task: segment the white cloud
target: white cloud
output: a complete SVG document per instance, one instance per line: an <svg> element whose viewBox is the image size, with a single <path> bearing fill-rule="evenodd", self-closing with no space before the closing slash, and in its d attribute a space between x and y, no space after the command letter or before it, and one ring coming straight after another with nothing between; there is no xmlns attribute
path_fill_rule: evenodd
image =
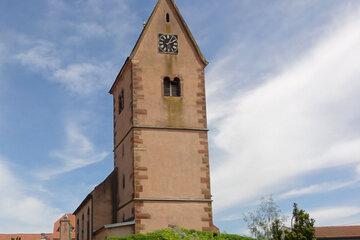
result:
<svg viewBox="0 0 360 240"><path fill-rule="evenodd" d="M53 79L57 82L61 83L64 87L72 92L77 93L81 95L87 95L98 89L104 88L109 82L113 80L114 67L108 61L107 63L93 64L90 63L72 64L63 69L59 69L55 71Z"/></svg>
<svg viewBox="0 0 360 240"><path fill-rule="evenodd" d="M225 153L223 159L215 160L221 162L213 171L213 188L215 197L214 206L217 211L234 205L251 201L260 196L289 190L293 178L300 177L309 171L322 170L332 167L343 166L360 163L360 131L359 127L360 111L359 105L360 99L360 70L359 66L360 58L360 11L354 11L351 16L340 23L312 49L306 53L294 63L284 66L284 71L251 90L245 92L241 90L229 101L221 100L222 92L211 91L211 84L216 89L220 86L219 82L225 84L240 80L241 73L223 71L221 66L232 66L224 62L216 63L209 72L210 87L209 98L209 118L212 124L217 130L217 134L214 138L215 145ZM228 58L229 63L236 60L241 54L235 50ZM212 115L216 109L220 110L217 115Z"/></svg>
<svg viewBox="0 0 360 240"><path fill-rule="evenodd" d="M23 182L9 167L6 160L0 156L0 174L1 178L0 185L0 192L2 193L0 199L0 232L23 232L28 233L41 231L44 232L48 232L52 230L52 224L60 215L59 209L54 208L49 205L39 197L34 196L35 192L33 187L27 183Z"/></svg>
<svg viewBox="0 0 360 240"><path fill-rule="evenodd" d="M301 188L293 189L279 195L277 199L285 199L300 196L312 194L317 193L321 193L333 191L345 188L351 186L360 182L359 180L352 180L350 181L335 181L316 184Z"/></svg>
<svg viewBox="0 0 360 240"><path fill-rule="evenodd" d="M83 43L85 40L106 37L114 41L114 48L126 49L124 45L129 43L128 39L129 33L133 33L137 30L141 30L142 25L137 16L129 7L129 1L125 0L112 0L104 1L98 0L71 2L60 0L54 1L52 0L47 2L49 8L48 11L47 21L45 25L46 29L53 31L61 31L65 26L69 32L67 36L63 36L64 42L75 43ZM134 28L134 24L137 20L139 22L138 29Z"/></svg>
<svg viewBox="0 0 360 240"><path fill-rule="evenodd" d="M360 174L360 164L359 164L356 169L358 174L359 176Z"/></svg>
<svg viewBox="0 0 360 240"><path fill-rule="evenodd" d="M119 51L127 47L129 34L137 29L132 26L137 16L133 14L128 14L130 10L126 1L111 0L107 1L102 1L94 0L83 2L70 2L59 0L61 1L49 1L46 20L42 25L42 31L49 32L49 37L36 38L12 32L7 35L11 35L11 39L16 39L15 43L11 50L13 58L31 70L42 74L45 79L58 83L68 91L83 96L88 96L98 90L107 91L114 79L119 68L113 64L110 59L112 55L106 52L99 54L95 48L93 57L89 52L84 56L83 47L87 45L91 41L101 37L106 37L108 43L113 44L114 51ZM110 57L104 61L97 55L107 55ZM68 34L61 34L64 30ZM141 24L139 24L139 31L141 28ZM2 48L0 43L0 54ZM51 38L56 35L55 39Z"/></svg>
<svg viewBox="0 0 360 240"><path fill-rule="evenodd" d="M83 132L84 129L80 127L80 123L68 122L66 128L66 142L64 148L59 150L51 151L50 156L58 160L54 166L48 167L42 170L37 173L38 177L45 180L56 176L62 174L81 168L85 167L90 165L104 160L109 154L109 152L103 151L99 151L95 148L93 144L89 139Z"/></svg>
<svg viewBox="0 0 360 240"><path fill-rule="evenodd" d="M78 25L76 24L75 26L78 30L84 36L90 37L95 36L100 36L104 37L106 33L106 29L104 29L104 27L99 24L95 22L85 22Z"/></svg>
<svg viewBox="0 0 360 240"><path fill-rule="evenodd" d="M350 225L354 224L359 223L360 219L360 207L354 206L340 206L338 207L332 207L322 208L316 209L309 211L310 216L316 220L316 226L339 225Z"/></svg>
<svg viewBox="0 0 360 240"><path fill-rule="evenodd" d="M71 92L84 96L88 95L98 90L108 86L113 79L115 71L114 67L110 62L94 63L82 62L84 63L71 63L65 66L64 62L55 45L49 42L43 40L35 42L31 48L21 53L17 54L15 58L23 65L30 68L31 70L39 72L47 79L61 84L63 87Z"/></svg>
<svg viewBox="0 0 360 240"><path fill-rule="evenodd" d="M26 51L21 53L17 54L15 58L19 60L22 64L29 67L34 68L39 71L47 73L47 71L51 71L60 67L60 61L57 56L57 52L54 44L47 41L38 41L35 45Z"/></svg>
<svg viewBox="0 0 360 240"><path fill-rule="evenodd" d="M7 51L6 47L4 43L0 41L0 63L2 63L6 61L7 59Z"/></svg>

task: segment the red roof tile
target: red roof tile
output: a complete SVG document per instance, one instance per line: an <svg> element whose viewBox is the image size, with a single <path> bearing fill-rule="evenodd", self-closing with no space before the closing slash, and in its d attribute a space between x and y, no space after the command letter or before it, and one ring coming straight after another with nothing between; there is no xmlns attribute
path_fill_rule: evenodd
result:
<svg viewBox="0 0 360 240"><path fill-rule="evenodd" d="M20 240L38 240L42 239L42 235L40 234L0 234L0 240L7 240L16 239L18 237L22 239ZM50 233L46 233L45 235L47 238L48 239L52 239L52 234Z"/></svg>
<svg viewBox="0 0 360 240"><path fill-rule="evenodd" d="M0 234L0 240L9 240L13 239L16 240L17 237L22 239L20 240L39 240L43 238L45 236L47 240L59 239L60 237L60 233L58 230L60 226L60 221L65 215L62 216L62 217L57 220L54 224L53 233L47 233L43 236L42 234L24 234L20 233L8 234ZM71 234L72 239L75 239L76 220L76 216L72 214L66 214L73 228L73 230Z"/></svg>
<svg viewBox="0 0 360 240"><path fill-rule="evenodd" d="M345 237L349 238L350 237L360 237L360 226L331 226L329 227L316 227L315 230L315 234L316 238L332 238Z"/></svg>

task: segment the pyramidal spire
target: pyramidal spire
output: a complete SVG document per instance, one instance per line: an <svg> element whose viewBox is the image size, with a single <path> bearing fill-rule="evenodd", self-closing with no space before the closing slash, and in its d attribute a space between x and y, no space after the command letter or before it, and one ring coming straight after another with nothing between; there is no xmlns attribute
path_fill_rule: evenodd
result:
<svg viewBox="0 0 360 240"><path fill-rule="evenodd" d="M132 59L135 54L137 49L148 29L150 24L151 24L152 20L156 14L162 14L162 12L158 11L161 5L166 4L167 4L177 19L179 19L179 23L183 28L185 33L189 38L191 43L194 47L198 55L201 60L205 65L205 67L208 63L201 51L196 41L184 19L180 12L180 11L175 2L175 0L158 0L158 1L151 14L148 20L144 22L144 25L143 30L140 35L138 40L137 40L136 44L131 53L129 58Z"/></svg>

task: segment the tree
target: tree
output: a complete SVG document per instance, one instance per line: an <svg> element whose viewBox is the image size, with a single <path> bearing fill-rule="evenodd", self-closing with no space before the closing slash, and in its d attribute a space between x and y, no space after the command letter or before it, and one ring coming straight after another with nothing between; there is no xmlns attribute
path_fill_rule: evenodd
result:
<svg viewBox="0 0 360 240"><path fill-rule="evenodd" d="M291 223L291 229L285 229L284 232L283 237L284 235L284 240L315 240L315 227L314 229L315 220L309 217L311 216L303 210L298 208L297 204L295 203L294 202L293 211L293 215Z"/></svg>
<svg viewBox="0 0 360 240"><path fill-rule="evenodd" d="M255 211L244 216L244 220L247 224L252 235L261 240L316 240L315 235L315 227L314 229L315 220L311 218L309 214L302 209L299 209L297 204L294 202L291 223L291 227L286 227L284 223L286 219L281 214L279 207L273 201L272 197L267 198L262 198L259 207Z"/></svg>
<svg viewBox="0 0 360 240"><path fill-rule="evenodd" d="M284 230L283 232L284 226L283 222L279 221L280 220L276 220L272 223L271 230L272 236L272 240L282 240L284 235Z"/></svg>
<svg viewBox="0 0 360 240"><path fill-rule="evenodd" d="M244 220L247 224L250 231L252 235L259 239L263 240L274 239L273 236L274 235L273 230L273 224L275 223L279 225L279 226L283 226L285 219L285 217L281 215L281 211L274 201L271 196L267 198L262 198L259 206L254 212L250 212L244 216Z"/></svg>

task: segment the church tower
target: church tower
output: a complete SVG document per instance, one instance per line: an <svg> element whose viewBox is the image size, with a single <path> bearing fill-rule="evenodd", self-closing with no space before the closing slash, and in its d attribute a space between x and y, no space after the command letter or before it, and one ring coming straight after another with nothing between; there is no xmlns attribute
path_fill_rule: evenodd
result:
<svg viewBox="0 0 360 240"><path fill-rule="evenodd" d="M113 211L117 223L135 221L135 233L149 232L171 226L176 226L205 231L214 231L212 216L212 204L210 186L206 109L204 69L207 63L173 0L159 0L144 28L131 54L126 61L109 92L113 95L114 105L114 164L117 169L117 199Z"/></svg>

